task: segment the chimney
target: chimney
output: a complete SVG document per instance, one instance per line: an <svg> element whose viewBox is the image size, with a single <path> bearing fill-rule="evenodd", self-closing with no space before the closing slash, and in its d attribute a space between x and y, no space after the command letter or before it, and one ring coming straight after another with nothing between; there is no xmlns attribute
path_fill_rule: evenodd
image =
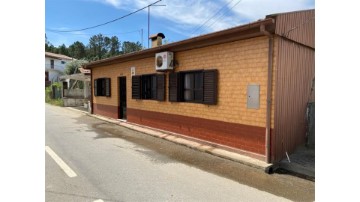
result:
<svg viewBox="0 0 360 202"><path fill-rule="evenodd" d="M162 45L162 39L166 37L165 36L163 33L156 33L158 34L154 34L149 37L150 40L151 38L152 44L151 46L152 48L157 47Z"/></svg>

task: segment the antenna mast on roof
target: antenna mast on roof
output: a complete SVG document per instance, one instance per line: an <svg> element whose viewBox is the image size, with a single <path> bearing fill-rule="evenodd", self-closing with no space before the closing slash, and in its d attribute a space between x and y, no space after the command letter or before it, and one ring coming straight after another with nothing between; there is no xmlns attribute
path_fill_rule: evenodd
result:
<svg viewBox="0 0 360 202"><path fill-rule="evenodd" d="M157 3L161 1L162 0L160 0L156 2L148 5L147 8L148 6L148 47L149 49L149 45L150 37L149 39L150 35L150 7L153 6L167 6L165 5L154 5Z"/></svg>

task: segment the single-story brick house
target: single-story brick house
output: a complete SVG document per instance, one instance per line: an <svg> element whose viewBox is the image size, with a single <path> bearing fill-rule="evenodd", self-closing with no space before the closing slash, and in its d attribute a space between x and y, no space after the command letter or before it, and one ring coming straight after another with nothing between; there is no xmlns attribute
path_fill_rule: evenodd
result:
<svg viewBox="0 0 360 202"><path fill-rule="evenodd" d="M91 70L92 97L91 102L92 113L118 119L125 119L129 122L173 132L180 135L234 151L271 163L278 161L295 150L298 145L305 143L305 116L306 106L309 100L314 100L313 85L315 74L315 9L268 15L265 19L224 30L168 44L161 45L162 33L151 36L154 42L152 48L89 63L85 67Z"/></svg>

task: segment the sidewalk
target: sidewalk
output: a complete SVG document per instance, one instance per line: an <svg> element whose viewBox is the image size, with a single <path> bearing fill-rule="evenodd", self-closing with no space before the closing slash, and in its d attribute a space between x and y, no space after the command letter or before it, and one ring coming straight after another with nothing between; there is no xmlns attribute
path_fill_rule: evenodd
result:
<svg viewBox="0 0 360 202"><path fill-rule="evenodd" d="M264 162L257 159L226 150L218 148L205 144L180 137L173 133L159 130L139 125L116 119L109 118L102 116L88 113L87 109L83 107L67 107L73 110L79 111L89 116L97 118L108 122L126 127L130 129L160 138L169 141L189 147L200 151L205 152L224 158L238 162L255 168L260 169L268 173L271 173L273 169L279 169L279 172L288 171L286 172L294 173L299 176L305 178L310 179L315 178L315 153L307 150L300 150L289 156L291 163L288 162L288 159L285 159L275 165ZM303 159L306 154L308 158Z"/></svg>
<svg viewBox="0 0 360 202"><path fill-rule="evenodd" d="M315 181L315 149L308 148L305 146L300 146L293 154L289 155L289 158L286 158L279 162L276 167L278 167L278 172L282 172L282 170L289 172L298 176L304 178L314 181Z"/></svg>

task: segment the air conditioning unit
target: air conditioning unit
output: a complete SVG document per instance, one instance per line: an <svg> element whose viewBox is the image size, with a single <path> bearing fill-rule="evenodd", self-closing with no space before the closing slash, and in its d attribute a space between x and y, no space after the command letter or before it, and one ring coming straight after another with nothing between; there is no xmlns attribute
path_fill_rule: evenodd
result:
<svg viewBox="0 0 360 202"><path fill-rule="evenodd" d="M167 52L169 51L165 52L156 53L155 60L155 67L156 71L172 70L173 68L173 52Z"/></svg>

